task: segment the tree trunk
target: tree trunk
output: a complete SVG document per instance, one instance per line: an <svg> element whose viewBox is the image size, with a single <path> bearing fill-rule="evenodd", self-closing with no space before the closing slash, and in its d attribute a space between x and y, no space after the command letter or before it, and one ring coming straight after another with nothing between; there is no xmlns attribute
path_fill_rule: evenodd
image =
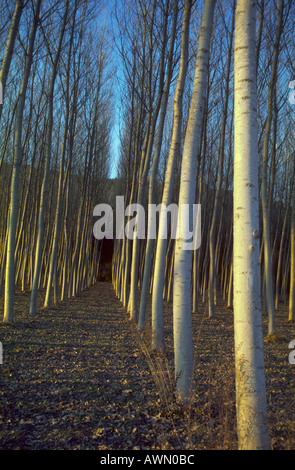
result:
<svg viewBox="0 0 295 470"><path fill-rule="evenodd" d="M257 105L255 52L256 44L256 15L257 1L247 0L238 0L236 15L234 70L235 90L235 132L234 181L234 253L233 257L234 281L234 315L237 419L238 445L241 450L269 449L263 346L261 311L260 273L259 256L258 154Z"/></svg>
<svg viewBox="0 0 295 470"><path fill-rule="evenodd" d="M41 5L41 0L38 0L34 14L34 18L30 37L28 50L26 56L26 63L21 86L16 114L14 145L14 156L10 194L10 207L7 246L7 252L5 280L4 323L12 323L14 318L14 299L15 277L15 252L16 234L18 214L18 203L19 181L20 170L22 154L22 137L23 117L26 93L33 57L33 53L35 40L38 26L39 16Z"/></svg>
<svg viewBox="0 0 295 470"><path fill-rule="evenodd" d="M180 67L174 102L174 118L170 152L167 165L165 180L162 199L162 205L164 209L168 207L172 201L173 181L174 183L176 161L177 157L180 152L181 132L183 111L182 106L184 89L188 64L188 55L189 33L190 21L192 4L192 0L186 0L183 17L182 30L181 56ZM159 214L159 227L155 259L154 278L154 284L152 294L152 347L156 350L161 350L164 348L163 327L163 298L165 265L165 261L167 246L167 240L163 235L167 223L165 209Z"/></svg>
<svg viewBox="0 0 295 470"><path fill-rule="evenodd" d="M269 319L268 324L268 333L272 335L275 331L275 310L273 290L273 278L271 256L270 231L269 209L267 189L267 177L268 155L268 151L270 134L273 110L272 109L273 105L274 89L276 85L278 59L279 53L280 39L282 31L283 12L284 4L284 0L278 0L278 24L273 54L271 73L271 78L269 86L268 103L268 112L264 139L262 169L262 192L261 196L262 200L263 229L264 251L264 264L265 286L265 301Z"/></svg>
<svg viewBox="0 0 295 470"><path fill-rule="evenodd" d="M155 151L151 171L149 187L149 203L150 205L155 203L154 196L157 170L160 157L165 119L168 101L173 68L173 56L176 32L178 11L178 1L174 0L174 13L172 31L171 35L167 69L165 86L163 94L163 99L159 121ZM154 244L154 240L148 237L147 240L146 250L144 264L144 272L140 306L139 317L139 330L142 331L145 326L145 318L148 296L150 280L150 276L152 261L152 256Z"/></svg>
<svg viewBox="0 0 295 470"><path fill-rule="evenodd" d="M1 67L0 76L0 82L2 87L2 91L3 99L4 100L5 89L7 80L12 58L14 47L15 41L18 31L21 17L24 7L24 0L16 0L14 12L11 24L7 41L6 48L3 60ZM2 110L4 106L0 105L0 119L1 121Z"/></svg>
<svg viewBox="0 0 295 470"><path fill-rule="evenodd" d="M38 234L36 250L33 282L29 310L30 314L35 314L37 307L38 286L40 278L41 263L43 240L45 210L48 194L48 182L50 167L51 156L52 138L53 119L54 89L57 73L57 69L60 57L64 34L68 17L69 0L67 0L60 37L53 65L52 75L50 83L50 87L48 95L48 118L47 141L45 165L44 173L41 191L41 195L38 225Z"/></svg>
<svg viewBox="0 0 295 470"><path fill-rule="evenodd" d="M216 251L215 247L216 243L215 237L217 218L220 206L220 196L222 187L223 175L225 139L226 125L227 121L229 93L230 79L232 48L233 44L235 9L235 1L233 7L229 49L228 54L228 59L226 75L225 90L225 97L223 109L223 117L222 128L219 151L219 157L218 182L214 202L213 212L209 236L210 260L209 290L209 318L215 318L215 313L214 290L216 287L216 271L215 267L216 261Z"/></svg>
<svg viewBox="0 0 295 470"><path fill-rule="evenodd" d="M76 8L73 17L73 23L72 27L69 47L68 60L66 72L66 79L65 102L66 109L61 154L59 171L58 190L56 210L54 226L53 242L51 254L48 279L44 306L47 307L51 305L51 295L53 278L57 263L57 257L60 228L61 218L61 214L65 183L64 182L64 165L66 154L68 135L68 129L70 110L70 98L69 93L70 69L72 57L72 50L76 13Z"/></svg>
<svg viewBox="0 0 295 470"><path fill-rule="evenodd" d="M197 155L203 115L206 99L207 80L209 65L210 46L216 0L209 0L205 2L202 18L195 69L194 83L190 110L185 137L182 164L178 207L180 212L186 203L191 211L195 202ZM192 382L193 364L193 345L191 315L191 273L192 249L185 250L183 244L187 242L182 235L180 226L179 234L175 244L173 302L173 320L175 367L175 375L177 382L177 390L180 400L186 403L189 399Z"/></svg>

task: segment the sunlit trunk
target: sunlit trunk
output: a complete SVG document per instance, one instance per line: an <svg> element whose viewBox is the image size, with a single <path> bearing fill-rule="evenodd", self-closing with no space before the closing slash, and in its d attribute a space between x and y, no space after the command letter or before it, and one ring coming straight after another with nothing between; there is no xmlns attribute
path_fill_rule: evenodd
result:
<svg viewBox="0 0 295 470"><path fill-rule="evenodd" d="M48 197L48 183L50 168L52 146L53 118L54 94L54 90L57 73L57 69L60 57L64 34L68 17L69 0L66 3L66 9L64 15L62 27L57 49L53 65L50 87L48 95L48 122L46 151L45 166L42 184L39 214L38 225L38 231L35 261L33 281L31 295L29 310L30 314L35 314L37 309L37 304L38 288L40 277L42 253L44 228L45 211Z"/></svg>
<svg viewBox="0 0 295 470"><path fill-rule="evenodd" d="M166 172L162 200L163 208L167 208L170 204L172 200L173 183L174 181L176 160L181 148L181 131L183 111L182 106L184 89L188 64L188 51L189 33L191 10L192 4L191 0L187 0L185 4L182 28L181 61L174 101L174 115L171 145ZM163 299L165 266L165 261L167 246L167 240L163 235L167 222L165 212L161 211L159 217L159 228L155 258L154 279L154 284L152 294L152 343L153 349L161 350L164 346L163 327Z"/></svg>
<svg viewBox="0 0 295 470"><path fill-rule="evenodd" d="M18 212L18 201L19 183L22 149L22 136L23 118L26 94L27 87L33 58L33 53L35 40L38 26L39 16L41 5L41 0L38 0L34 14L34 18L30 38L28 50L26 56L26 62L21 86L16 114L14 142L14 154L11 185L10 192L10 201L9 218L6 260L5 285L4 318L4 322L9 323L13 322L14 316L14 300L15 278L15 253L16 235Z"/></svg>
<svg viewBox="0 0 295 470"><path fill-rule="evenodd" d="M234 69L235 92L235 135L234 174L234 252L233 256L234 282L234 322L235 344L236 392L237 424L238 440L239 449L250 450L267 449L269 445L264 363L261 309L259 247L258 151L257 112L256 72L255 56L256 46L256 14L257 2L248 0L238 0L236 18Z"/></svg>
<svg viewBox="0 0 295 470"><path fill-rule="evenodd" d="M181 171L181 176L178 207L181 209L184 204L188 204L191 210L195 202L197 157L203 114L206 100L207 80L209 65L210 46L216 0L209 0L205 2L198 44L198 48L195 67L195 76L190 110L185 137ZM184 250L183 243L187 241L183 237L180 229L178 239L176 239L175 247L174 270L173 309L174 348L175 358L175 375L177 382L177 390L180 400L185 401L189 400L193 371L193 345L191 311L191 274L192 250Z"/></svg>

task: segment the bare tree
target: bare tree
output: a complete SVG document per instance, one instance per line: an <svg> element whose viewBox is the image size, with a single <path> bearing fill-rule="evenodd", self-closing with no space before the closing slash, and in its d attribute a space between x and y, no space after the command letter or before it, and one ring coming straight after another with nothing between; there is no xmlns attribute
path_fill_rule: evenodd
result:
<svg viewBox="0 0 295 470"><path fill-rule="evenodd" d="M14 312L14 298L15 276L15 243L18 212L18 203L19 181L20 169L22 153L22 135L23 117L25 104L26 94L33 58L34 45L38 27L41 4L41 0L38 0L35 8L33 12L33 20L28 49L26 55L26 61L19 97L16 114L14 142L14 157L12 175L10 194L11 194L10 200L9 223L8 229L7 250L5 286L4 322L9 323L13 322Z"/></svg>
<svg viewBox="0 0 295 470"><path fill-rule="evenodd" d="M256 45L256 14L257 2L246 0L238 0L237 5L236 17L234 67L235 89L235 144L234 167L234 252L233 256L234 278L234 319L235 341L236 398L238 439L240 449L265 449L269 447L268 426L265 383L262 329L259 254L259 216L258 193L258 147L256 71L255 57Z"/></svg>
<svg viewBox="0 0 295 470"><path fill-rule="evenodd" d="M196 159L199 142L201 126L206 99L207 81L209 62L210 45L216 1L212 0L205 2L202 18L195 69L194 85L189 116L184 143L181 171L181 176L178 207L188 204L191 212L195 201L196 181ZM187 401L190 397L193 366L193 345L191 315L191 296L186 294L191 291L191 269L192 251L184 249L183 244L188 242L182 234L182 227L179 227L179 237L176 241L175 246L174 275L173 306L173 319L175 362L175 376L177 380L177 391L182 401Z"/></svg>

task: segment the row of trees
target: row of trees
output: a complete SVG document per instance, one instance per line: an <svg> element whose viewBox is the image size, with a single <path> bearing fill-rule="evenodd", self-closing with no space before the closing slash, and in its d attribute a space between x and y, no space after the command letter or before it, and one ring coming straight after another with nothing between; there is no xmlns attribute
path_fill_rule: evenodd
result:
<svg viewBox="0 0 295 470"><path fill-rule="evenodd" d="M231 309L234 301L239 448L268 448L261 319L261 298L264 313L268 315L269 334L276 334L275 313L281 301L289 304L289 320L295 319L294 228L295 220L293 135L291 129L294 109L288 100L289 84L292 78L293 19L294 1L205 0L132 0L113 4L113 38L102 21L102 4L96 0L16 0L15 5L7 4L1 7L0 42L5 53L1 65L0 79L4 94L4 104L0 108L0 178L2 187L0 239L0 284L4 297L4 322L11 323L14 318L14 291L17 284L30 291L29 313L36 314L40 288L45 288L45 306L76 294L97 280L102 243L93 237L93 209L99 202L112 202L114 193L109 191L112 127L115 120L114 101L114 64L118 64L119 97L121 110L120 153L116 194L124 196L126 207L134 203L144 206L162 203L162 209L173 203L202 206L202 240L200 250L183 250L183 239L165 238L166 212L159 208L158 239L115 239L112 269L113 287L141 332L148 327L147 306L149 293L152 301L152 349L161 352L165 349L163 299L173 302L175 369L179 397L185 404L190 398L193 369L192 313L197 315L199 303L208 299L208 317L215 318L219 295L223 295ZM120 57L114 61L114 49Z"/></svg>
<svg viewBox="0 0 295 470"><path fill-rule="evenodd" d="M1 67L1 80L4 98L1 108L1 169L0 176L2 189L1 208L1 267L0 288L4 287L4 322L12 323L14 315L14 291L16 283L21 283L22 290L30 289L31 293L29 310L32 315L37 311L38 290L41 286L46 289L44 305L49 306L54 296L54 302L74 295L97 280L100 248L99 242L92 238L92 211L104 190L110 167L111 117L113 102L111 91L112 72L109 66L110 50L104 27L100 26L97 20L101 6L97 1L82 0L55 2L29 1L17 0L13 11L10 4L2 7L2 23L1 38L5 53Z"/></svg>
<svg viewBox="0 0 295 470"><path fill-rule="evenodd" d="M175 372L179 396L185 403L190 397L193 367L193 346L191 313L198 313L198 303L208 299L208 317L214 318L219 294L227 299L229 309L235 306L236 376L240 447L264 448L268 446L261 317L261 299L264 314L268 315L268 334L276 334L275 313L281 301L289 304L289 320L294 321L294 236L292 206L294 173L293 136L290 130L294 110L288 101L289 85L293 72L290 53L294 40L292 34L292 16L295 2L252 2L245 0L216 2L168 1L160 3L152 1L130 2L120 17L121 37L119 48L123 59L127 99L124 103L124 123L121 136L121 154L119 170L123 175L126 205L159 203L158 240L125 239L116 241L113 262L113 284L117 295L141 331L147 326L146 310L148 294L152 295L152 346L155 351L164 351L163 298L173 302ZM182 249L183 239L162 238L167 220L165 209L171 203L192 205L199 202L202 206L202 247L193 253Z"/></svg>

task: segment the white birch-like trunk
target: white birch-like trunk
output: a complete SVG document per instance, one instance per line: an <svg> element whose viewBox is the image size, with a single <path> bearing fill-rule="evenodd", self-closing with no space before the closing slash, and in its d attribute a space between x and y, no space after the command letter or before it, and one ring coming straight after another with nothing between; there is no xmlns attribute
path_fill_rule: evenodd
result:
<svg viewBox="0 0 295 470"><path fill-rule="evenodd" d="M203 113L206 100L207 80L209 65L210 44L216 0L207 0L204 5L196 59L194 83L190 110L184 144L179 197L179 211L185 203L191 210L195 201L197 159L199 140L201 132ZM193 344L191 314L191 272L192 250L183 250L183 243L187 241L181 238L181 230L175 245L174 274L173 307L173 319L175 366L175 375L177 382L177 392L181 401L185 402L189 400L193 370Z"/></svg>
<svg viewBox="0 0 295 470"><path fill-rule="evenodd" d="M162 200L162 206L164 210L160 211L158 236L155 259L154 278L152 297L152 346L154 350L161 350L164 348L163 325L163 301L165 261L167 246L167 239L162 235L165 231L167 222L165 209L169 206L172 200L172 195L176 160L180 150L181 133L183 110L182 111L183 94L187 72L188 58L189 31L192 1L186 0L183 16L181 54L180 68L174 101L174 115L171 145L167 166L164 186Z"/></svg>
<svg viewBox="0 0 295 470"><path fill-rule="evenodd" d="M235 131L234 180L234 252L233 256L234 282L234 319L235 341L236 396L238 444L240 450L250 450L267 449L269 445L263 347L261 308L259 247L258 150L256 73L255 55L256 51L256 14L257 2L248 0L238 0L236 17L234 69L235 91Z"/></svg>

